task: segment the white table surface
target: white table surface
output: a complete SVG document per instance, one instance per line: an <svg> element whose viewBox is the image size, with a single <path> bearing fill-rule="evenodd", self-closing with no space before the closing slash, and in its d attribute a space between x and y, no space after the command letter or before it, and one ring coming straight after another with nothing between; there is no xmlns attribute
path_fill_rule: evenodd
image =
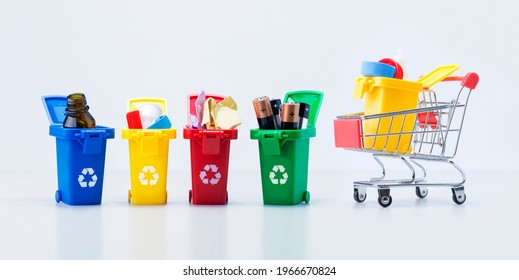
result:
<svg viewBox="0 0 519 280"><path fill-rule="evenodd" d="M412 189L392 189L393 204L388 208L378 206L375 189L368 189L368 199L360 205L352 199L352 180L369 178L377 172L310 172L308 188L312 195L310 205L284 206L263 206L261 198L261 186L258 172L232 170L228 184L229 204L225 206L196 206L188 204L189 173L185 171L170 171L168 177L169 204L158 206L134 206L127 203L129 175L127 170L107 172L104 184L103 203L99 206L70 206L54 201L56 172L31 171L1 172L3 178L0 182L0 259L340 259L344 260L361 259L519 259L519 202L519 188L513 184L519 176L511 172L467 171L468 180L466 184L467 202L460 206L452 202L450 188L430 188L428 198L418 199Z"/></svg>

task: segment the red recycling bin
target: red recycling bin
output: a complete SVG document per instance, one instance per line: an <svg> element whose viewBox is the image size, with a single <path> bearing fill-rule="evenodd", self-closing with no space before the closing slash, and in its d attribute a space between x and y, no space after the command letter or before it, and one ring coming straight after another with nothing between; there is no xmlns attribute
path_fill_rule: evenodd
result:
<svg viewBox="0 0 519 280"><path fill-rule="evenodd" d="M183 137L190 140L191 166L192 188L189 192L189 201L194 204L205 205L222 205L228 202L227 184L230 149L230 141L238 138L238 129L197 129L185 128L183 132ZM197 95L189 95L189 112L195 113L194 105ZM217 95L212 95L206 94L206 98L212 97L218 102L225 97Z"/></svg>

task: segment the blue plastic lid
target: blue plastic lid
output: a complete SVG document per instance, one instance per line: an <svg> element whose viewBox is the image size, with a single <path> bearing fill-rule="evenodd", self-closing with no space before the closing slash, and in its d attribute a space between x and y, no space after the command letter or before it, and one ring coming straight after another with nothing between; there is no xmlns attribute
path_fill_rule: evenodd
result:
<svg viewBox="0 0 519 280"><path fill-rule="evenodd" d="M370 77L380 77L395 78L396 68L390 65L384 63L378 62L363 61L362 64L361 69L361 73L363 76Z"/></svg>
<svg viewBox="0 0 519 280"><path fill-rule="evenodd" d="M172 125L167 115L162 115L157 121L147 128L148 129L169 129L173 126Z"/></svg>
<svg viewBox="0 0 519 280"><path fill-rule="evenodd" d="M56 96L43 96L42 99L49 121L51 125L62 125L66 117L65 110L67 106L67 96L60 96L54 95Z"/></svg>

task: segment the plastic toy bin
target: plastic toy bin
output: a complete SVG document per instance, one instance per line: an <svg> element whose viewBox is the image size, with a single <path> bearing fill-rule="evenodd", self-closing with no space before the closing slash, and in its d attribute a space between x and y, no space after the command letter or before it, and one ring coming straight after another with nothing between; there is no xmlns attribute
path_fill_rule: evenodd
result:
<svg viewBox="0 0 519 280"><path fill-rule="evenodd" d="M228 202L227 184L230 149L230 140L235 140L238 136L238 130L234 129L197 129L185 128L183 132L183 137L190 140L191 168L192 188L189 192L189 201L194 204L205 205L222 205ZM198 94L188 95L188 113L195 115L196 113L195 106ZM225 98L223 95L205 94L206 99L212 97L217 103Z"/></svg>
<svg viewBox="0 0 519 280"><path fill-rule="evenodd" d="M404 80L380 77L364 77L355 79L354 96L358 98L365 98L365 103L364 114L368 115L391 112L413 109L417 107L419 93L422 89L422 83ZM379 124L379 119L367 120L363 122L363 131L364 137L363 142L364 148L375 150L383 150L387 152L392 152L398 149L398 153L409 153L413 150L409 146L411 142L411 134L390 136L367 137L368 135L383 134L399 134L413 131L416 118L412 116L408 117L404 120L402 116L397 116L391 121L391 117L382 118Z"/></svg>
<svg viewBox="0 0 519 280"><path fill-rule="evenodd" d="M310 128L301 130L263 130L257 129L251 130L250 139L256 139L259 143L259 147L263 200L264 204L277 205L291 205L298 204L305 200L307 204L310 200L310 194L307 190L308 167L309 151L309 139L317 134L315 128Z"/></svg>
<svg viewBox="0 0 519 280"><path fill-rule="evenodd" d="M69 128L63 128L62 124L65 118L66 100L66 96L44 96L42 98L51 126L50 124L49 135L56 137L57 172L58 176L58 189L55 194L55 199L58 203L62 201L67 204L72 205L101 205L104 176L106 146L106 140L114 138L114 129L101 126L94 128L79 129Z"/></svg>
<svg viewBox="0 0 519 280"><path fill-rule="evenodd" d="M284 103L289 101L298 102L304 102L310 104L310 111L308 121L308 128L304 129L290 130L273 130L251 129L249 138L258 140L260 162L263 202L268 205L294 205L303 202L309 203L310 199L310 194L307 190L309 150L309 139L316 136L316 131L315 124L320 107L323 93L315 91L296 91L285 94Z"/></svg>
<svg viewBox="0 0 519 280"><path fill-rule="evenodd" d="M135 204L163 204L167 203L167 192L166 188L169 146L169 139L176 139L176 129L173 128L169 129L122 129L122 138L128 140L129 146L130 171L131 179L131 190L128 191L128 202ZM141 103L154 103L160 106L164 114L167 114L166 105L166 100L157 98L135 98L128 101L128 111L133 111L138 109Z"/></svg>
<svg viewBox="0 0 519 280"><path fill-rule="evenodd" d="M192 190L189 191L189 201L194 204L217 205L226 204L228 200L227 184L230 147L230 140L237 139L238 133L237 129L223 130L213 130L191 129L186 128L183 135L185 139L190 139L191 164Z"/></svg>

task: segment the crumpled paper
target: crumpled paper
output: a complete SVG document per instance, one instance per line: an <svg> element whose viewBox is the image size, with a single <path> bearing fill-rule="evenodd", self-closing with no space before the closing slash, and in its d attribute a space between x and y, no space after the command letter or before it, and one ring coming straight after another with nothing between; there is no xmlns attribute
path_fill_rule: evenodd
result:
<svg viewBox="0 0 519 280"><path fill-rule="evenodd" d="M218 103L212 98L208 98L205 102L203 108L202 126L203 124L206 129L233 129L241 124L241 120L238 113L237 109L237 105L233 98L229 96L225 98Z"/></svg>
<svg viewBox="0 0 519 280"><path fill-rule="evenodd" d="M216 106L216 101L212 98L207 98L204 103L203 108L203 114L201 124L207 129L216 129L215 124L215 122L212 111Z"/></svg>
<svg viewBox="0 0 519 280"><path fill-rule="evenodd" d="M213 115L215 120L215 124L217 128L222 129L233 129L241 124L241 120L237 110L237 105L233 98L229 96L222 100L217 104L215 109L213 109Z"/></svg>

